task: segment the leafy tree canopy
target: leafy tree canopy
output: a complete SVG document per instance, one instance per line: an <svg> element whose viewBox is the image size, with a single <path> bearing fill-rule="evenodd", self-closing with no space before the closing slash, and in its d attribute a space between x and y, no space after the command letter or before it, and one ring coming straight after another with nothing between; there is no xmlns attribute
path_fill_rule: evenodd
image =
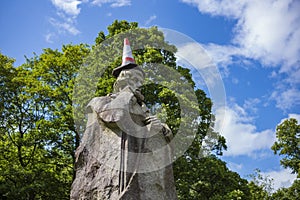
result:
<svg viewBox="0 0 300 200"><path fill-rule="evenodd" d="M289 188L282 188L278 190L272 194L272 199L277 200L295 200L300 198L300 179L299 181L300 175L299 173L300 169L300 124L298 124L297 120L293 118L284 120L281 124L276 127L276 136L277 140L271 148L274 152L276 154L282 155L283 157L280 162L283 167L292 169L292 173L297 173L297 178Z"/></svg>
<svg viewBox="0 0 300 200"><path fill-rule="evenodd" d="M300 197L300 180L295 180L293 184L288 188L282 188L278 190L274 193L273 193L271 197L272 200L298 200Z"/></svg>
<svg viewBox="0 0 300 200"><path fill-rule="evenodd" d="M293 173L295 173L299 176L297 177L300 178L300 173L299 175L300 169L300 124L298 124L297 120L293 118L291 118L286 120L276 127L276 136L278 140L274 143L272 147L271 147L275 154L283 155L285 157L280 160L282 165L286 168L288 167L292 169Z"/></svg>
<svg viewBox="0 0 300 200"><path fill-rule="evenodd" d="M73 165L74 151L79 141L72 118L72 89L76 73L82 62L83 57L85 57L90 50L85 45L64 45L61 52L50 49L45 49L42 54L31 59L28 59L26 63L18 67L13 67L13 60L1 54L0 70L1 74L1 101L0 157L0 195L2 199L69 199L69 190L73 174Z"/></svg>

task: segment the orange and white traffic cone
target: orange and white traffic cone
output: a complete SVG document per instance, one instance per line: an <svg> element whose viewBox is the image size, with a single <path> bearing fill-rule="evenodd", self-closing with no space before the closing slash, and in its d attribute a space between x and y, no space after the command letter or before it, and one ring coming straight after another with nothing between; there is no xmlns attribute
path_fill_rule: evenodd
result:
<svg viewBox="0 0 300 200"><path fill-rule="evenodd" d="M133 57L132 52L128 38L125 38L124 41L123 51L122 60L122 65L118 67L113 70L113 74L115 77L119 77L118 76L123 69L129 69L133 68L137 66Z"/></svg>

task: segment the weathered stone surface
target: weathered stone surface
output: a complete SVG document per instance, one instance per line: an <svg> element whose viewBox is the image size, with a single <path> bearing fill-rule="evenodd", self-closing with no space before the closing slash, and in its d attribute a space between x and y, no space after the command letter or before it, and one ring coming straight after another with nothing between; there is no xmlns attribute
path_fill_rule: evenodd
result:
<svg viewBox="0 0 300 200"><path fill-rule="evenodd" d="M101 199L105 200L108 199L118 199L118 182L119 172L115 169L108 164L112 159L118 159L120 143L120 136L110 130L102 124L103 122L97 120L97 115L94 111L88 115L88 125L85 132L80 146L76 152L76 162L75 166L76 174L76 178L72 184L71 199L81 200L86 199L86 200Z"/></svg>
<svg viewBox="0 0 300 200"><path fill-rule="evenodd" d="M160 166L162 160L171 159L171 149L167 147L165 151L155 152L167 144L165 136L161 133L155 135L147 138L139 138L126 134L124 151L121 151L122 131L118 126L116 122L126 115L119 109L114 110L113 117L104 117L105 121L99 117L107 110L101 108L109 108L108 104L112 102L118 95L112 95L106 97L94 98L89 105L88 110L89 110L87 127L80 146L76 152L76 178L73 183L72 187L71 196L71 200L81 200L85 199L92 200L120 199L124 200L167 199L165 200L177 199L176 194L173 177L173 173L171 165L155 170L157 166ZM137 108L131 114L131 118L138 124L142 124L146 114L138 104L136 104ZM126 155L122 170L120 167L122 153ZM123 176L123 186L120 186L120 176ZM133 154L127 153L132 151ZM150 172L140 173L144 171ZM108 116L106 112L105 116Z"/></svg>

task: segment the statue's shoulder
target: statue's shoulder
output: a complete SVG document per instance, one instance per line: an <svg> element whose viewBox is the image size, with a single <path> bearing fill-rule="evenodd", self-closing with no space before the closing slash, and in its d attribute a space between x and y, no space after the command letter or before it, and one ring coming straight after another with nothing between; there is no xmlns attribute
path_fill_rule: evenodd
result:
<svg viewBox="0 0 300 200"><path fill-rule="evenodd" d="M86 108L86 112L89 113L94 111L98 111L103 109L103 107L104 107L114 99L114 94L108 94L110 95L99 97L94 97L88 104Z"/></svg>

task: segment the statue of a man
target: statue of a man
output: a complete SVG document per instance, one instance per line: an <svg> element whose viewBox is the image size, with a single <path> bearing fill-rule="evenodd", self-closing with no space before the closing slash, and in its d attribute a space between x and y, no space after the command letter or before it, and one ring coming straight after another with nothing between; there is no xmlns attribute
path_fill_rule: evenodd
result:
<svg viewBox="0 0 300 200"><path fill-rule="evenodd" d="M172 134L168 126L162 123L156 117L149 114L149 111L143 101L145 97L141 94L140 87L142 86L145 76L143 71L134 61L128 39L124 38L124 44L122 65L114 70L113 74L117 79L114 86L114 93L104 97L95 97L88 105L88 118L87 127L79 147L76 151L76 161L75 165L76 177L73 183L71 193L71 199L97 199L101 200L110 199L136 200L153 199L168 200L177 199L175 188L171 162L172 158L172 149L167 145L172 138ZM160 151L163 146L165 150ZM167 165L162 165L162 163L167 163Z"/></svg>

